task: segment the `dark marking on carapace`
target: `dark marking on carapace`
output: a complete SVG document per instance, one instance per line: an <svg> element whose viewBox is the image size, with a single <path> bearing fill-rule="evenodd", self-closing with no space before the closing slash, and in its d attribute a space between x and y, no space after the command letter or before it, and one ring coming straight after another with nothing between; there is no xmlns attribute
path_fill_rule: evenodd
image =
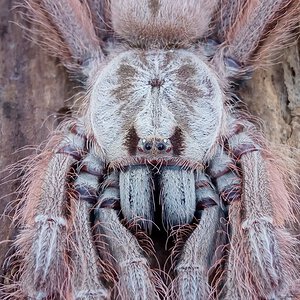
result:
<svg viewBox="0 0 300 300"><path fill-rule="evenodd" d="M135 155L137 150L137 146L139 141L139 137L137 136L135 128L133 126L129 128L127 135L126 135L124 144L127 148L130 155Z"/></svg>
<svg viewBox="0 0 300 300"><path fill-rule="evenodd" d="M148 6L152 15L155 16L157 15L161 6L160 0L149 0L148 2Z"/></svg>
<svg viewBox="0 0 300 300"><path fill-rule="evenodd" d="M177 73L177 75L181 81L185 81L196 75L197 71L196 69L193 65L189 64L185 64L178 68Z"/></svg>
<svg viewBox="0 0 300 300"><path fill-rule="evenodd" d="M152 88L157 88L161 87L164 83L165 82L164 79L161 79L155 78L150 80L149 80L148 84L151 85Z"/></svg>
<svg viewBox="0 0 300 300"><path fill-rule="evenodd" d="M190 100L197 99L201 98L205 96L205 94L200 88L196 86L196 83L192 82L190 83L179 83L177 86L177 87L179 91L182 95L182 99L186 99Z"/></svg>
<svg viewBox="0 0 300 300"><path fill-rule="evenodd" d="M188 101L193 100L190 98L200 98L204 96L205 96L205 92L204 92L196 81L195 78L197 71L195 67L191 64L185 64L178 68L176 72L177 78L177 83L178 81L177 87L180 92L181 95L182 93L182 100L186 99Z"/></svg>
<svg viewBox="0 0 300 300"><path fill-rule="evenodd" d="M182 152L184 149L183 135L182 130L178 127L176 127L175 130L174 134L170 137L170 141L173 149L173 152L175 156L179 156Z"/></svg>
<svg viewBox="0 0 300 300"><path fill-rule="evenodd" d="M118 82L119 83L116 88L112 90L111 95L116 98L120 101L127 101L132 93L133 87L134 87L135 77L137 73L137 72L134 67L128 64L121 64L117 70Z"/></svg>

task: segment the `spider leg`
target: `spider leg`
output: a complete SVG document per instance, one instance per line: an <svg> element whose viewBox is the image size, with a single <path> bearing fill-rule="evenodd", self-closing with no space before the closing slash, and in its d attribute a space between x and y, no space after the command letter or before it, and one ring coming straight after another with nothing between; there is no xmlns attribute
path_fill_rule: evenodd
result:
<svg viewBox="0 0 300 300"><path fill-rule="evenodd" d="M72 198L72 174L76 165L86 153L86 137L83 132L83 128L79 122L68 127L68 131L45 152L41 160L30 174L30 180L20 213L22 230L16 240L17 256L21 258L18 284L23 296L14 295L14 299L27 297L34 299L95 299L85 297L85 290L102 291L102 295L107 295L106 289L98 279L100 270L95 271L94 261L97 261L96 254L92 247L88 226L89 214L89 208L85 202L79 201L74 205ZM80 254L83 247L91 254L88 259ZM75 182L77 186L84 180L84 175L79 174ZM77 278L85 279L80 284L76 283ZM83 163L88 161L89 154L83 159ZM83 235L78 230L83 230L87 235ZM90 183L95 187L94 180ZM82 260L78 260L79 256Z"/></svg>
<svg viewBox="0 0 300 300"><path fill-rule="evenodd" d="M73 73L89 76L104 58L104 54L102 50L103 42L99 43L90 10L87 1L65 0L60 1L42 0L28 0L24 1L24 6L27 10L26 17L31 23L39 25L29 31L38 33L41 38L41 43L46 45L46 48L52 56L58 57L63 65ZM99 8L103 9L101 5ZM95 12L93 11L93 17ZM99 12L101 15L103 12Z"/></svg>
<svg viewBox="0 0 300 300"><path fill-rule="evenodd" d="M180 259L176 269L177 276L173 284L175 283L175 297L179 299L207 299L215 293L218 288L215 284L218 284L218 279L210 278L212 275L218 277L217 271L217 266L222 255L222 250L226 243L226 236L224 230L221 230L221 219L225 217L225 206L221 200L226 203L239 199L240 195L241 183L239 176L235 171L233 160L226 154L224 150L219 146L207 169L208 174L201 172L197 172L195 177L196 197L197 202L195 216L199 219L199 223L184 245Z"/></svg>
<svg viewBox="0 0 300 300"><path fill-rule="evenodd" d="M96 203L99 185L99 179L103 178L103 172L104 166L102 162L95 154L90 151L80 163L80 170L74 184L75 189L78 194L71 205L74 212L71 237L69 240L72 241L69 246L71 256L74 266L73 274L75 299L86 300L108 299L108 292L99 279L99 273L105 272L99 268L98 260L94 242L94 237L91 230L90 214L94 204Z"/></svg>
<svg viewBox="0 0 300 300"><path fill-rule="evenodd" d="M120 207L119 172L113 171L104 182L104 189L99 199L95 213L96 213L98 236L102 236L109 248L115 264L118 275L117 292L117 298L124 299L159 299L159 294L158 290L162 288L162 284L157 276L150 270L149 263L143 253L143 251L137 240L121 223L116 208Z"/></svg>
<svg viewBox="0 0 300 300"><path fill-rule="evenodd" d="M251 136L251 129L245 125L245 130L240 130L228 139L229 148L240 163L243 180L241 201L233 202L229 209L229 220L231 238L227 270L227 281L225 285L225 294L224 299L256 299L260 298L269 299L279 298L288 299L289 289L293 282L297 273L292 261L298 256L294 254L295 241L284 229L284 223L279 221L278 215L282 214L278 209L283 209L286 220L293 215L289 206L289 196L281 180L276 180L279 171L271 165L266 154L255 138ZM276 185L280 185L280 198L276 196L272 190Z"/></svg>
<svg viewBox="0 0 300 300"><path fill-rule="evenodd" d="M219 197L209 177L203 172L198 172L195 179L197 204L196 215L200 220L195 229L184 244L179 261L175 268L176 276L175 280L171 285L172 290L170 291L171 299L208 299L211 293L209 282L209 271L214 263L214 256L217 237L220 224L220 219L222 215L222 211L220 207Z"/></svg>

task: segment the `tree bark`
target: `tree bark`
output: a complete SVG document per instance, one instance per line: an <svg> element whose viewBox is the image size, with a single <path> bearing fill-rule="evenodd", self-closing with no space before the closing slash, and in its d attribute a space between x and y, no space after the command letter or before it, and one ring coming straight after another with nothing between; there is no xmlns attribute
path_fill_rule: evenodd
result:
<svg viewBox="0 0 300 300"><path fill-rule="evenodd" d="M11 203L18 198L17 191L22 174L22 170L13 171L12 164L35 152L35 147L45 140L50 131L57 126L59 118L68 112L73 101L67 101L74 92L74 84L69 81L65 70L60 66L58 61L50 57L36 45L24 37L24 31L14 23L19 22L13 8L15 2L10 0L0 0L0 128L0 177L0 211L2 216L0 230L0 264L3 265L3 260L10 246L14 233L14 228L10 226L13 212ZM300 41L282 53L282 59L283 63L275 65L265 70L255 72L253 79L244 84L241 89L241 95L250 112L263 120L265 134L269 141L279 144L287 144L292 150L293 155L299 162L300 130Z"/></svg>
<svg viewBox="0 0 300 300"><path fill-rule="evenodd" d="M244 101L252 114L260 118L263 122L263 129L268 140L274 143L287 145L291 148L293 155L299 159L300 137L300 49L300 40L284 51L280 57L281 62L269 67L264 70L260 70L254 73L253 79L245 83L241 89L241 94Z"/></svg>

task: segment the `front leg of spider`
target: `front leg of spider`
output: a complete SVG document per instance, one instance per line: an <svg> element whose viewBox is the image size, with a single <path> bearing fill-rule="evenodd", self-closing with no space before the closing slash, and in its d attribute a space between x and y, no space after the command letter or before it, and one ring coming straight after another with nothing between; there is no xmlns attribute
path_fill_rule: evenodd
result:
<svg viewBox="0 0 300 300"><path fill-rule="evenodd" d="M102 270L96 267L99 260L94 246L89 215L98 190L100 174L101 176L104 168L87 146L87 139L82 122L67 124L65 132L55 137L44 152L31 173L31 180L28 185L24 204L22 208L21 231L15 243L18 256L22 258L20 268L20 283L22 287L22 295L15 296L36 299L51 299L57 297L66 297L70 295L77 299L99 299L100 294L102 299L108 299L109 292L100 279Z"/></svg>

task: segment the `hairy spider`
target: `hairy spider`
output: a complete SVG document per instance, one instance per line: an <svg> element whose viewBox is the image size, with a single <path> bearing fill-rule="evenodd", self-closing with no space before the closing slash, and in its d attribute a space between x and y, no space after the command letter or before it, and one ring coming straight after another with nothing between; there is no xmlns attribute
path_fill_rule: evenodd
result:
<svg viewBox="0 0 300 300"><path fill-rule="evenodd" d="M74 118L62 124L28 172L24 186L24 195L17 218L21 227L14 246L17 250L13 261L17 270L11 279L13 283L2 288L6 299L290 299L297 297L297 242L285 228L287 222L294 220L291 199L284 176L259 131L245 112L238 107L233 88L250 77L252 71L263 65L278 47L289 39L299 19L300 2L291 0L235 0L231 1L205 0L174 1L170 0L26 0L25 4L29 20L34 23L43 43L53 55L57 56L68 70L80 79L86 91L85 103ZM155 258L162 260L158 244L163 247L168 238L172 247L166 243L171 263L161 267Z"/></svg>

